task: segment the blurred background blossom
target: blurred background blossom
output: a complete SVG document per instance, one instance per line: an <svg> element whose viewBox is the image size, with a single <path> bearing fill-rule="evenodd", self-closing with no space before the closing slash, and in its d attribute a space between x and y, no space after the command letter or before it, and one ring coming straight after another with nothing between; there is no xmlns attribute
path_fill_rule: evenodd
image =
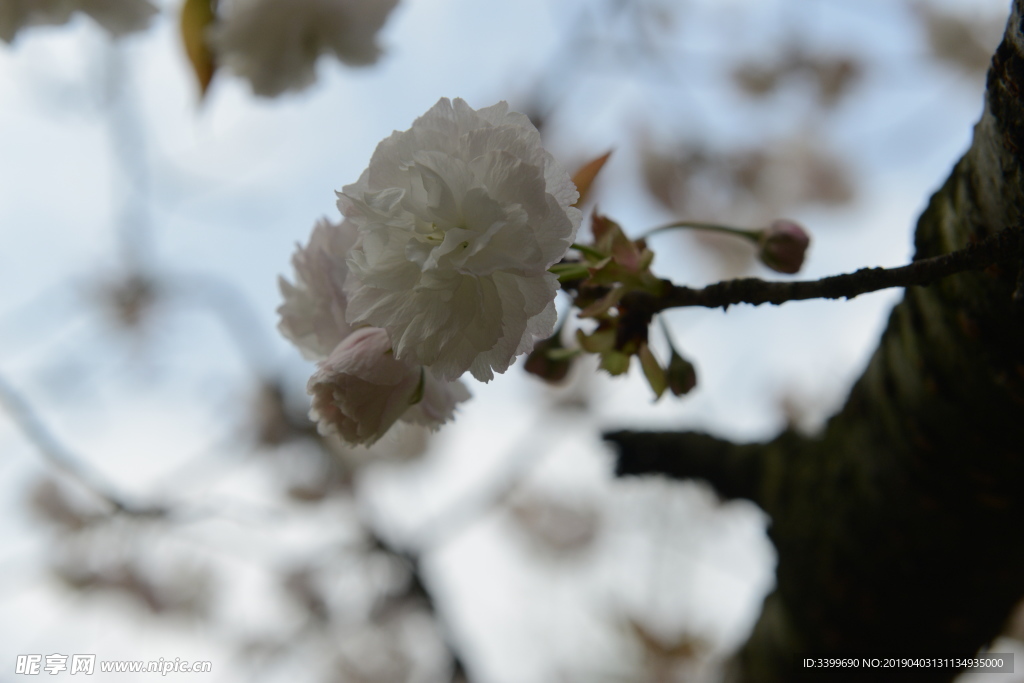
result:
<svg viewBox="0 0 1024 683"><path fill-rule="evenodd" d="M0 432L4 547L0 562L0 679L9 679L17 654L95 653L100 660L210 659L218 681L484 682L717 680L722 660L743 641L772 582L773 551L763 532L766 520L751 504L721 503L704 486L651 479L614 481L600 431L617 427L702 429L741 440L768 437L788 423L813 432L839 403L865 362L897 291L867 295L849 303L807 302L773 309L687 310L666 315L679 349L696 364L700 384L688 396L655 404L639 372L613 380L581 361L560 386L549 388L514 367L487 385L476 383L456 422L435 435L411 424L364 450L317 435L304 385L313 368L276 332L277 280L317 219L337 220L334 191L356 180L378 142L444 97L463 97L477 109L505 99L540 127L546 147L569 169L614 148L583 209L598 205L631 235L681 218L762 227L783 216L807 225L815 237L803 273L811 277L908 260L914 218L966 145L981 106L984 72L1007 13L1004 2L841 0L618 0L499 3L447 0L384 1L352 50L310 32L296 80L264 87L226 56L202 98L180 34L180 2L166 0L130 34L103 18L104 3L53 3L55 13L29 17L20 0L0 4L0 212ZM670 233L651 238L657 273L692 286L746 274L769 276L750 245L711 235Z"/></svg>

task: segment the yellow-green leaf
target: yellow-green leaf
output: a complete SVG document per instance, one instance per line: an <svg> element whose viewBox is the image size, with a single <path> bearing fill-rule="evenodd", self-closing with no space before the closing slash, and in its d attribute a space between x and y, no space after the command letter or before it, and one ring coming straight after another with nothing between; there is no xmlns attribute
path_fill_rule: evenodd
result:
<svg viewBox="0 0 1024 683"><path fill-rule="evenodd" d="M610 350L601 354L601 358L600 367L614 376L622 374L628 371L631 355L615 350Z"/></svg>
<svg viewBox="0 0 1024 683"><path fill-rule="evenodd" d="M420 378L417 386L413 393L410 397L408 402L410 406L420 403L423 399L425 391L425 371L423 367L421 367Z"/></svg>
<svg viewBox="0 0 1024 683"><path fill-rule="evenodd" d="M646 342L642 342L639 349L638 355L644 374L656 396L656 400L661 397L668 386L668 382L665 371L660 365L654 356Z"/></svg>
<svg viewBox="0 0 1024 683"><path fill-rule="evenodd" d="M577 316L580 318L594 318L599 317L607 313L611 307L618 305L626 291L625 287L618 286L613 288L605 295L600 299L582 309Z"/></svg>
<svg viewBox="0 0 1024 683"><path fill-rule="evenodd" d="M577 329L576 334L577 341L584 350L591 353L603 353L613 350L615 346L616 332L613 328L599 328L589 335L585 334L582 330Z"/></svg>
<svg viewBox="0 0 1024 683"><path fill-rule="evenodd" d="M590 270L586 265L579 263L570 263L558 263L551 266L548 271L557 276L560 282L565 283L585 279L590 275Z"/></svg>
<svg viewBox="0 0 1024 683"><path fill-rule="evenodd" d="M216 0L185 0L181 10L180 23L181 35L186 53L190 61L200 89L201 97L205 95L216 69L214 55L209 46L206 35L209 27L216 19Z"/></svg>

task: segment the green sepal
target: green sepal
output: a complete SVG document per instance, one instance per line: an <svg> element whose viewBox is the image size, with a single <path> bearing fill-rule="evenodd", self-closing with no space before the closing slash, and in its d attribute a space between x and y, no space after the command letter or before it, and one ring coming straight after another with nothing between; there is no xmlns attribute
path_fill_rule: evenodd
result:
<svg viewBox="0 0 1024 683"><path fill-rule="evenodd" d="M646 342L642 342L638 352L638 356L645 376L656 397L655 400L660 399L668 386L668 380L665 371L657 361Z"/></svg>
<svg viewBox="0 0 1024 683"><path fill-rule="evenodd" d="M601 354L601 358L600 367L608 372L613 376L621 375L627 372L629 368L631 355L615 350L609 350Z"/></svg>
<svg viewBox="0 0 1024 683"><path fill-rule="evenodd" d="M559 263L552 266L547 270L557 276L560 282L564 283L588 278L590 274L590 270L585 264L579 263Z"/></svg>
<svg viewBox="0 0 1024 683"><path fill-rule="evenodd" d="M663 316L660 320L662 330L670 350L670 359L666 372L668 388L677 397L686 394L696 386L697 380L695 369L692 363L679 354Z"/></svg>
<svg viewBox="0 0 1024 683"><path fill-rule="evenodd" d="M421 367L420 379L416 388L409 400L409 404L410 406L418 404L423 400L425 391L425 371L423 367Z"/></svg>
<svg viewBox="0 0 1024 683"><path fill-rule="evenodd" d="M584 350L591 353L604 353L614 350L616 339L616 331L612 328L607 328L603 329L599 328L589 335L585 334L582 330L577 329L576 334L577 341Z"/></svg>

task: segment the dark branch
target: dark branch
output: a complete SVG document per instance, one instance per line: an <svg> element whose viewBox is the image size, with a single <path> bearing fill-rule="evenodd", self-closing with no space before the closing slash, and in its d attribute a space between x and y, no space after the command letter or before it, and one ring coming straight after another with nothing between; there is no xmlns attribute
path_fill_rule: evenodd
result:
<svg viewBox="0 0 1024 683"><path fill-rule="evenodd" d="M968 271L982 270L1001 261L1018 261L1020 257L1021 229L1013 228L1004 230L964 249L940 256L918 260L904 266L889 269L876 267L860 269L853 273L843 274L812 281L783 282L746 278L720 282L701 289L696 289L665 282L668 288L665 294L655 298L648 295L631 295L630 304L636 306L636 297L641 296L650 299L649 305L641 307L651 314L672 308L696 306L714 308L743 303L757 305L768 303L776 305L795 300L852 298L862 294L889 288L927 285L946 277Z"/></svg>
<svg viewBox="0 0 1024 683"><path fill-rule="evenodd" d="M762 461L760 456L763 444L740 445L702 433L692 432L644 432L621 431L604 434L604 438L617 447L616 476L652 474L662 474L678 479L700 479L706 481L724 498L745 498L758 503L758 489L761 478Z"/></svg>

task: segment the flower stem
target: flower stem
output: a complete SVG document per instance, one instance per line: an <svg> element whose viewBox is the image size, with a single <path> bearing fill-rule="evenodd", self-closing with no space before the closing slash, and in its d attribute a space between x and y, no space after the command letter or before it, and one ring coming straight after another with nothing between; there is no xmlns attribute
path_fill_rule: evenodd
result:
<svg viewBox="0 0 1024 683"><path fill-rule="evenodd" d="M729 234L746 238L757 243L760 239L761 231L757 230L748 230L717 224L692 221L681 221L653 228L641 236L643 240L654 234L671 230L680 229L695 229Z"/></svg>
<svg viewBox="0 0 1024 683"><path fill-rule="evenodd" d="M600 260L607 257L607 255L591 247L577 243L573 243L570 247L588 256Z"/></svg>
<svg viewBox="0 0 1024 683"><path fill-rule="evenodd" d="M589 270L585 264L576 262L568 263L556 263L547 270L556 275L561 283L565 283L573 280L586 279L590 274Z"/></svg>
<svg viewBox="0 0 1024 683"><path fill-rule="evenodd" d="M940 279L966 271L982 270L998 263L1018 264L1024 237L1024 231L1018 228L1007 228L981 241L954 252L914 261L907 265L894 268L863 268L855 272L827 277L819 280L785 282L767 281L751 278L723 281L698 290L673 284L666 280L666 292L659 297L650 297L648 311L651 315L671 308L698 306L710 308L722 308L741 303L756 305L767 303L776 305L789 301L823 298L828 299L850 299L862 294L893 287L926 286ZM634 307L641 303L643 298L629 302ZM649 296L634 292L626 296L637 297Z"/></svg>

